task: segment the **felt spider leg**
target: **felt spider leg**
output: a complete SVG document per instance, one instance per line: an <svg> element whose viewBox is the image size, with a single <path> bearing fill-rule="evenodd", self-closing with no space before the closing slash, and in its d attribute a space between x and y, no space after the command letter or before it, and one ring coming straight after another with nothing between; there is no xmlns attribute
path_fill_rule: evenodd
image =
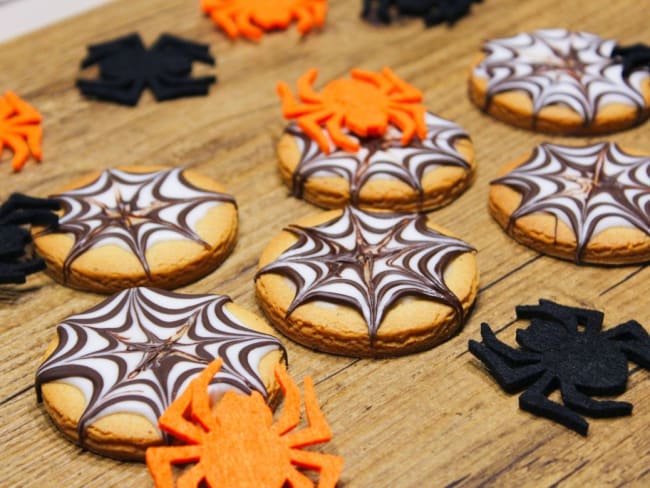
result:
<svg viewBox="0 0 650 488"><path fill-rule="evenodd" d="M206 470L201 460L199 462L190 468L185 470L178 478L176 481L176 488L196 488L202 486L201 482L206 478ZM212 485L208 483L210 488ZM214 488L218 488L218 486Z"/></svg>
<svg viewBox="0 0 650 488"><path fill-rule="evenodd" d="M276 91L280 98L281 99L283 114L285 118L292 118L301 116L312 112L318 108L318 105L308 104L298 104L289 86L285 82L281 81L276 84Z"/></svg>
<svg viewBox="0 0 650 488"><path fill-rule="evenodd" d="M320 125L322 121L328 119L335 114L329 109L324 109L301 117L297 121L298 126L314 140L316 141L323 153L328 154L331 152L329 141L323 132ZM355 147L359 148L353 144L349 144L346 140L342 140L343 145L341 147L350 151L356 151Z"/></svg>
<svg viewBox="0 0 650 488"><path fill-rule="evenodd" d="M29 124L39 122L42 120L41 114L34 108L11 91L5 93L6 100L16 114L11 120L12 124Z"/></svg>
<svg viewBox="0 0 650 488"><path fill-rule="evenodd" d="M28 147L33 157L38 161L42 161L42 150L41 145L43 133L42 127L38 125L32 126L22 126L14 128L14 132L23 136L26 137Z"/></svg>
<svg viewBox="0 0 650 488"><path fill-rule="evenodd" d="M545 368L539 364L528 365L514 368L509 366L499 355L480 343L469 340L469 349L471 353L486 365L490 373L504 390L509 393L513 393L519 391L523 388L531 383L545 371Z"/></svg>
<svg viewBox="0 0 650 488"><path fill-rule="evenodd" d="M157 101L163 101L178 98L182 96L198 96L208 94L210 85L216 81L216 77L212 76L208 76L191 79L178 78L171 76L161 75L157 77L149 80L149 84Z"/></svg>
<svg viewBox="0 0 650 488"><path fill-rule="evenodd" d="M233 13L233 9L228 9L230 10L222 11L214 10L209 14L214 23L219 27L227 34L230 39L234 40L238 38L240 33L238 28L234 20Z"/></svg>
<svg viewBox="0 0 650 488"><path fill-rule="evenodd" d="M291 488L314 488L314 483L310 479L292 467L289 467L287 475L286 480L289 484Z"/></svg>
<svg viewBox="0 0 650 488"><path fill-rule="evenodd" d="M308 6L308 8L311 13L312 19L312 23L318 27L322 27L324 24L327 12L327 0L312 0Z"/></svg>
<svg viewBox="0 0 650 488"><path fill-rule="evenodd" d="M212 379L221 366L221 359L211 362L198 377L194 378L185 390L167 409L159 418L159 424L161 429L187 442L196 443L200 442L204 435L203 429L186 419L186 412L194 407L193 402L195 394L201 394L201 391L195 392L195 388L201 388L207 376L209 382ZM195 417L202 423L203 421L208 422L205 418L203 411ZM207 395L205 387L202 391Z"/></svg>
<svg viewBox="0 0 650 488"><path fill-rule="evenodd" d="M612 401L606 400L596 400L579 391L573 384L567 384L560 382L560 389L563 401L566 406L578 412L597 418L613 417L629 415L632 413L632 404L627 402Z"/></svg>
<svg viewBox="0 0 650 488"><path fill-rule="evenodd" d="M297 448L326 442L331 439L332 433L319 405L311 377L305 377L304 382L304 400L306 416L307 416L308 426L301 430L287 434L286 439L290 448Z"/></svg>
<svg viewBox="0 0 650 488"><path fill-rule="evenodd" d="M150 473L154 481L156 488L174 488L174 479L172 471L172 464L180 464L199 460L203 450L202 446L193 446L173 446L153 447L147 448L145 459Z"/></svg>
<svg viewBox="0 0 650 488"><path fill-rule="evenodd" d="M481 334L483 342L488 348L506 358L507 360L516 364L526 364L539 362L541 358L540 354L533 352L515 349L500 341L496 336L487 323L481 323Z"/></svg>
<svg viewBox="0 0 650 488"><path fill-rule="evenodd" d="M211 381L221 368L223 359L219 358L211 362L199 376L192 381L192 395L191 404L192 418L201 424L206 431L216 430L218 427L218 423L212 413L210 406L210 399L208 393L208 387Z"/></svg>
<svg viewBox="0 0 650 488"><path fill-rule="evenodd" d="M283 435L296 427L300 420L300 392L297 385L289 375L283 365L278 365L275 369L275 376L283 392L285 399L282 414L276 423L271 428L279 435Z"/></svg>
<svg viewBox="0 0 650 488"><path fill-rule="evenodd" d="M602 335L607 339L615 341L628 358L642 367L646 369L650 369L650 336L644 328L635 320L631 320L612 329L605 331Z"/></svg>
<svg viewBox="0 0 650 488"><path fill-rule="evenodd" d="M422 92L400 78L388 67L384 67L382 70L382 74L397 88L398 92L391 93L391 100L398 102L410 102L412 103L421 102L423 98Z"/></svg>
<svg viewBox="0 0 650 488"><path fill-rule="evenodd" d="M215 65L215 60L209 52L209 46L207 45L193 42L173 36L169 34L162 34L152 47L151 50L162 52L169 51L175 51L188 58L211 65Z"/></svg>
<svg viewBox="0 0 650 488"><path fill-rule="evenodd" d="M27 143L22 138L17 135L11 134L0 135L2 137L5 144L12 150L14 154L12 158L12 167L14 171L18 171L23 168L29 156L29 151Z"/></svg>
<svg viewBox="0 0 650 488"><path fill-rule="evenodd" d="M416 131L416 123L409 117L408 113L405 112L396 107L393 107L388 110L388 119L402 131L402 136L401 141L402 145L407 145L412 139Z"/></svg>
<svg viewBox="0 0 650 488"><path fill-rule="evenodd" d="M84 95L112 102L120 103L131 106L135 106L146 86L146 81L135 81L120 79L108 81L102 80L91 80L79 79L76 83L78 87ZM121 89L119 92L115 90L115 86Z"/></svg>
<svg viewBox="0 0 650 488"><path fill-rule="evenodd" d="M551 420L559 423L575 431L582 435L586 435L588 430L588 423L583 417L566 407L551 400L547 397L557 386L558 381L554 373L546 372L519 397L519 402L520 408L539 416L545 417Z"/></svg>
<svg viewBox="0 0 650 488"><path fill-rule="evenodd" d="M337 113L327 120L326 125L327 131L335 145L353 153L358 150L360 146L358 141L350 137L341 130L341 128L345 121L343 113ZM352 130L360 134L364 134L366 127L353 127L352 122L348 119L348 124ZM372 128L369 129L367 135L373 132Z"/></svg>
<svg viewBox="0 0 650 488"><path fill-rule="evenodd" d="M259 41L263 35L263 31L254 25L251 21L253 14L252 9L248 8L243 8L234 14L234 21L239 32L245 37L254 41Z"/></svg>
<svg viewBox="0 0 650 488"><path fill-rule="evenodd" d="M21 284L26 282L26 275L35 273L44 270L46 266L45 262L40 258L36 258L27 261L15 263L4 263L0 258L0 284L7 284L11 283L16 284Z"/></svg>
<svg viewBox="0 0 650 488"><path fill-rule="evenodd" d="M139 35L134 33L122 37L108 42L92 45L88 47L88 55L81 63L81 68L86 68L117 52L127 49L135 49L143 52L145 51L145 47Z"/></svg>
<svg viewBox="0 0 650 488"><path fill-rule="evenodd" d="M394 87L390 80L383 74L373 72L360 69L352 69L351 72L351 78L367 82L376 86L381 92L388 94Z"/></svg>
<svg viewBox="0 0 650 488"><path fill-rule="evenodd" d="M385 24L390 24L391 20L390 13L390 8L394 0L364 0L362 15L365 18L371 18L376 15L377 19L381 22ZM376 8L372 9L375 4L378 4Z"/></svg>
<svg viewBox="0 0 650 488"><path fill-rule="evenodd" d="M601 329L604 315L601 311L564 306L551 301L541 299L538 305L516 306L516 316L521 319L532 319L543 318L555 322L560 322L569 330L573 332L577 331L579 324L583 325L588 333L598 333Z"/></svg>
<svg viewBox="0 0 650 488"><path fill-rule="evenodd" d="M297 19L297 29L301 35L305 35L311 30L314 25L314 18L310 9L308 6L301 6L296 8L293 12L293 16Z"/></svg>
<svg viewBox="0 0 650 488"><path fill-rule="evenodd" d="M319 471L319 477L318 488L334 488L338 480L343 469L344 460L341 457L322 453L291 449L290 456L292 463L313 470ZM314 485L305 485L309 487Z"/></svg>
<svg viewBox="0 0 650 488"><path fill-rule="evenodd" d="M313 84L318 76L318 71L316 68L312 68L300 77L297 82L298 95L303 102L316 103L323 104L323 97L317 93L313 88Z"/></svg>

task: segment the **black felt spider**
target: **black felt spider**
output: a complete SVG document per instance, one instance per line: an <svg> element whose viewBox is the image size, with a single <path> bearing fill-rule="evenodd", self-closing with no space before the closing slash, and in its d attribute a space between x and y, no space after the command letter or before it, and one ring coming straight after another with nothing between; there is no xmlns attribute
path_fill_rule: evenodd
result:
<svg viewBox="0 0 650 488"><path fill-rule="evenodd" d="M216 62L209 52L209 46L188 41L166 34L161 35L152 47L147 50L138 34L133 34L104 43L93 45L88 48L88 55L81 63L83 69L99 62L100 80L79 79L76 84L84 95L131 106L136 104L145 88L149 87L158 101L167 100L187 96L206 95L210 85L216 81L216 77L210 76L191 78L192 62L197 61L212 65Z"/></svg>
<svg viewBox="0 0 650 488"><path fill-rule="evenodd" d="M488 325L483 322L481 330L483 342L469 341L469 350L487 366L494 377L504 390L511 393L527 388L519 397L520 408L563 424L583 435L587 435L588 423L580 414L596 417L608 417L630 415L633 406L626 402L593 400L590 395L609 395L620 394L625 390L628 377L628 358L645 368L650 369L650 336L639 323L632 320L602 333L603 314L599 311L567 307L545 300L541 300L538 306L520 306L516 308L517 317L531 319L529 328L517 330L516 339L523 349L516 350L498 340ZM548 398L549 393L559 388L564 405L554 402Z"/></svg>
<svg viewBox="0 0 650 488"><path fill-rule="evenodd" d="M13 193L5 203L0 206L0 283L25 283L26 275L45 269L45 262L39 258L24 259L25 247L32 239L29 231L19 226L23 224L45 225L52 226L58 224L58 216L51 211L59 209L59 204L56 200L35 198L20 194Z"/></svg>
<svg viewBox="0 0 650 488"><path fill-rule="evenodd" d="M623 46L616 46L612 52L612 56L619 59L623 65L623 76L628 77L634 70L643 68L650 69L650 46L640 43L625 47Z"/></svg>
<svg viewBox="0 0 650 488"><path fill-rule="evenodd" d="M391 9L396 9L399 14L402 15L422 17L427 26L431 26L447 22L450 26L463 17L469 14L473 3L480 3L484 0L364 0L363 4L362 17L369 20L377 20L386 24L391 23Z"/></svg>

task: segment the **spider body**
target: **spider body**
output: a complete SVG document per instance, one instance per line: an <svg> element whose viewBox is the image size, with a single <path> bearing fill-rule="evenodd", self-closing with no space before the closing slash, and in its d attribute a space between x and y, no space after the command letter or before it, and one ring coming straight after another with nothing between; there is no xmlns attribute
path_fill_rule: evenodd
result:
<svg viewBox="0 0 650 488"><path fill-rule="evenodd" d="M295 18L298 22L297 29L303 35L307 33L315 26L323 26L327 9L327 0L201 0L201 8L233 40L241 35L252 40L258 40L263 36L263 32L275 29L286 29Z"/></svg>
<svg viewBox="0 0 650 488"><path fill-rule="evenodd" d="M387 24L391 23L392 18L391 13L391 9L395 9L401 15L422 17L426 25L431 26L446 22L450 26L470 12L472 4L482 2L482 0L364 0L362 12L362 17L368 19L376 19L383 23Z"/></svg>
<svg viewBox="0 0 650 488"><path fill-rule="evenodd" d="M302 103L297 102L287 84L283 82L278 82L277 91L282 101L284 116L288 118L296 118L300 128L316 141L323 152L327 154L331 152L330 142L319 127L324 122L332 142L337 146L352 152L359 150L359 143L346 135L341 129L345 128L362 137L384 135L389 122L399 127L403 131L402 144L407 145L416 133L421 138L425 138L427 129L424 120L425 107L419 103L422 99L421 92L398 77L387 67L381 73L377 73L355 69L351 71L351 79L338 79L327 84L319 94L312 86L318 74L317 69L312 69L299 78L297 83L299 96Z"/></svg>
<svg viewBox="0 0 650 488"><path fill-rule="evenodd" d="M628 358L646 368L650 368L650 337L637 321L629 321L602 333L603 314L598 311L565 307L543 299L538 306L517 307L517 318L532 318L531 325L526 329L517 331L516 339L523 349L514 349L498 340L488 325L484 323L481 330L483 342L469 341L469 350L485 364L504 390L511 392L525 390L520 397L520 408L556 421L583 435L587 434L588 424L581 414L597 417L607 417L629 415L633 406L626 402L593 400L590 395L613 395L622 393L626 387L628 376ZM563 405L549 399L548 395L555 389L560 389Z"/></svg>
<svg viewBox="0 0 650 488"><path fill-rule="evenodd" d="M305 378L305 408L309 426L304 429L293 432L300 419L300 391L282 367L276 368L276 377L285 395L285 404L282 416L273 424L273 414L258 391L244 397L231 391L225 394L212 414L207 393L207 386L221 366L221 360L212 362L160 418L160 427L188 443L189 445L152 448L147 450L147 462L157 487L173 487L172 463L197 463L178 478L178 486L199 486L204 479L208 487L215 488L230 486L262 486L270 488L282 488L287 481L291 486L302 487L314 486L312 482L293 466L299 466L320 470L319 488L334 488L342 468L340 457L299 449L304 446L326 442L331 438L331 432L317 402L311 378ZM189 407L192 417L199 425L189 422L184 415ZM162 467L157 470L151 466Z"/></svg>
<svg viewBox="0 0 650 488"><path fill-rule="evenodd" d="M99 63L100 80L78 80L77 85L84 95L132 106L137 103L143 91L149 87L158 101L167 100L183 96L206 95L210 84L217 79L213 76L190 79L193 61L198 61L214 65L214 59L209 54L207 46L191 42L165 34L160 37L149 50L145 47L139 35L133 34L112 41L90 47L88 56L82 63L83 68Z"/></svg>
<svg viewBox="0 0 650 488"><path fill-rule="evenodd" d="M0 156L4 145L13 150L14 154L12 161L12 167L14 171L20 171L31 153L36 160L40 161L42 157L41 147L42 133L42 128L40 124L42 118L39 112L12 92L7 92L4 97L0 97Z"/></svg>

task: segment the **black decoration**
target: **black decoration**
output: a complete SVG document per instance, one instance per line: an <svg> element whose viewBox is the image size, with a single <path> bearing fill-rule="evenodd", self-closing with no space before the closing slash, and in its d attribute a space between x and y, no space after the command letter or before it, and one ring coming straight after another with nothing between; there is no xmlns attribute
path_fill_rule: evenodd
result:
<svg viewBox="0 0 650 488"><path fill-rule="evenodd" d="M422 17L427 27L443 23L447 23L450 26L463 17L469 14L473 3L480 3L484 0L363 0L363 4L362 17L371 21L377 20L386 24L391 24L391 9L394 8L401 15Z"/></svg>
<svg viewBox="0 0 650 488"><path fill-rule="evenodd" d="M517 330L516 339L522 349L515 349L498 340L487 323L483 323L481 329L482 343L469 340L469 350L488 367L492 375L505 391L511 393L526 389L519 397L520 408L555 421L583 435L587 435L588 423L580 414L596 417L610 417L628 415L632 413L632 404L625 402L592 400L591 395L615 395L625 391L628 377L628 360L632 360L643 368L650 369L650 336L638 322L632 320L602 332L603 313L594 310L566 307L547 300L541 300L537 306L517 306L516 311L518 318L532 320L528 328ZM564 405L549 399L547 395L559 388Z"/></svg>
<svg viewBox="0 0 650 488"><path fill-rule="evenodd" d="M650 70L650 46L640 43L625 47L623 46L616 46L612 52L612 57L621 61L623 65L623 76L627 77L635 70L645 68Z"/></svg>
<svg viewBox="0 0 650 488"><path fill-rule="evenodd" d="M77 85L81 92L87 96L131 106L136 105L145 88L149 87L158 101L168 100L185 96L195 96L208 94L209 85L216 81L216 77L210 76L191 78L192 62L197 61L212 65L216 62L209 52L210 47L165 34L161 35L152 47L147 50L138 34L132 34L109 42L88 46L88 56L81 63L82 69L98 63L100 70L100 80L78 79Z"/></svg>
<svg viewBox="0 0 650 488"><path fill-rule="evenodd" d="M45 269L45 262L39 258L31 258L23 259L25 252L25 247L31 240L30 232L19 225L28 224L55 226L58 222L58 216L51 211L61 208L56 200L35 198L21 194L13 193L5 203L0 206L0 284L13 283L24 283L27 275Z"/></svg>

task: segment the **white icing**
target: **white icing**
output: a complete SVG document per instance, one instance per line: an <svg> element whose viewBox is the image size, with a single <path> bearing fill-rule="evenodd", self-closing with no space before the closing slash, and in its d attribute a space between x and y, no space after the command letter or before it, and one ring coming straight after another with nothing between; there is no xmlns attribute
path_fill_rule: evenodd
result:
<svg viewBox="0 0 650 488"><path fill-rule="evenodd" d="M96 309L70 317L58 326L59 332L67 332L68 340L60 344L58 350L40 366L37 376L55 371L62 366L71 366L101 375L102 385L97 392L92 381L83 376L67 376L55 380L79 388L87 402L83 419L86 425L112 413L122 412L142 415L156 427L160 415L175 398L173 392L182 393L189 383L212 360L219 357L224 358L224 364L208 389L211 397L217 399L228 389L248 393L251 387L265 394L265 387L259 376L259 365L262 358L271 351L280 349L280 343L274 338L250 329L223 307L228 298L211 295L178 295L145 288L133 288L117 294L98 305ZM137 343L152 344L150 337L154 336L162 341L176 336L189 323L189 327L173 345L173 350L188 356L177 356L169 373L162 381L154 374L155 366L136 371L147 354L132 347ZM233 380L235 384L226 384L223 380ZM111 340L117 334L122 340ZM245 362L240 361L240 353L245 357ZM113 404L109 404L112 399L119 400ZM92 402L93 395L99 396Z"/></svg>
<svg viewBox="0 0 650 488"><path fill-rule="evenodd" d="M645 109L646 102L642 94L642 82L650 76L649 71L637 70L625 79L622 74L622 64L609 57L616 44L615 40L606 40L587 32L571 32L561 29L546 29L516 35L512 37L488 41L483 45L487 56L474 68L474 75L488 81L488 95L514 90L523 90L531 96L535 115L544 107L556 104L568 106L581 116L589 124L603 106L613 103L618 103ZM570 58L572 51L583 66L572 72ZM541 69L536 69L535 64L546 65Z"/></svg>

